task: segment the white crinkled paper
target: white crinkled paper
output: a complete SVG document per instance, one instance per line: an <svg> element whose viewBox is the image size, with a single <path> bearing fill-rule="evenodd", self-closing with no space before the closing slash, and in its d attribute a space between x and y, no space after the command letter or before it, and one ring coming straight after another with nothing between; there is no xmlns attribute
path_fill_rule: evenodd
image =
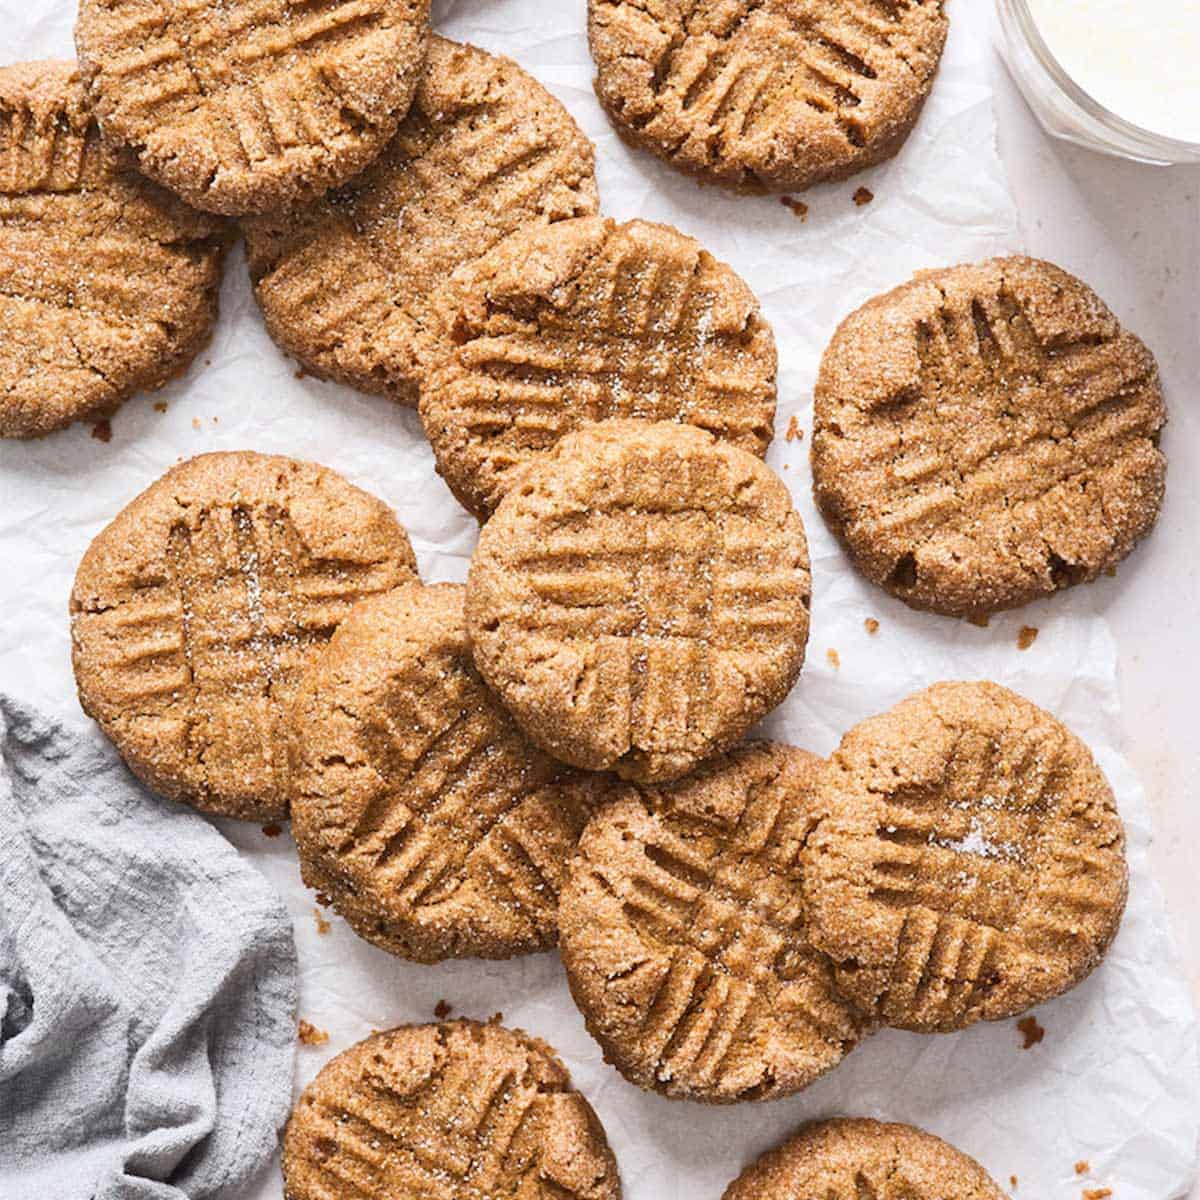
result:
<svg viewBox="0 0 1200 1200"><path fill-rule="evenodd" d="M1171 1200L1186 1193L1196 1170L1200 1091L1197 1020L1171 944L1162 899L1147 867L1148 809L1141 788L1119 753L1115 649L1103 613L1120 577L993 620L987 629L913 612L857 579L812 507L807 456L811 388L821 350L841 317L871 295L906 279L916 269L1017 249L1015 215L994 146L990 7L981 0L952 0L952 32L940 76L918 128L898 159L853 180L809 193L806 222L773 198L746 199L704 189L618 141L592 95L583 0L445 0L434 7L439 31L513 56L560 97L596 142L602 202L607 214L671 221L735 267L755 289L775 329L781 361L778 434L769 460L792 487L810 536L816 589L809 664L793 696L766 724L767 733L827 753L846 727L935 679L990 677L1054 711L1090 743L1115 787L1130 836L1132 888L1125 924L1105 965L1072 994L1037 1009L1046 1040L1026 1052L1012 1021L933 1038L888 1030L870 1040L806 1094L765 1105L711 1108L644 1095L604 1065L572 1005L554 953L504 963L458 962L431 968L406 964L360 942L336 916L322 937L287 835L268 840L256 826L222 822L220 827L282 890L294 916L302 973L301 1015L331 1035L328 1046L300 1049L297 1089L331 1056L376 1027L430 1019L439 999L464 1016L503 1015L555 1044L602 1118L618 1157L628 1200L714 1200L746 1162L808 1118L840 1112L885 1117L923 1125L976 1156L1019 1199L1078 1200L1084 1187L1112 1187L1115 1200ZM93 441L85 425L35 444L0 444L0 676L4 687L82 721L71 679L66 603L75 566L89 540L124 503L181 457L216 448L250 448L318 459L390 501L411 532L425 579L462 579L476 531L436 476L415 414L297 374L269 342L253 303L240 250L231 255L216 339L188 376L159 395L167 413L138 397L116 414L111 443ZM0 1L7 59L71 53L72 0ZM239 1200L280 1200L280 1176L273 1170ZM1015 647L1023 624L1041 630L1032 649ZM859 208L850 198L860 184L874 191L874 202ZM788 443L783 435L793 414L807 437ZM881 622L874 637L863 628L867 616ZM1087 1179L1073 1171L1081 1159L1092 1165Z"/></svg>

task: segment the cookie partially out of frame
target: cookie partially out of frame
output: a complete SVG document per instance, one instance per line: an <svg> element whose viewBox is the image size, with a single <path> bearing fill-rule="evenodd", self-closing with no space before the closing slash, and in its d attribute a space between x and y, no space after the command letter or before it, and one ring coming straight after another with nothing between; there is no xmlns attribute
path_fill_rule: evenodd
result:
<svg viewBox="0 0 1200 1200"><path fill-rule="evenodd" d="M1163 499L1166 461L1157 444L1166 416L1155 360L1141 341L1124 329L1090 287L1043 260L1010 257L925 273L860 308L843 322L825 353L816 387L812 463L816 500L863 575L914 607L957 616L981 615L1021 605L1112 570L1154 525Z"/></svg>
<svg viewBox="0 0 1200 1200"><path fill-rule="evenodd" d="M107 138L131 151L141 170L198 208L231 215L273 210L340 184L365 167L385 145L411 104L423 63L428 35L429 0L202 0L186 4L153 0L81 0L75 39L85 79Z"/></svg>
<svg viewBox="0 0 1200 1200"><path fill-rule="evenodd" d="M518 229L596 212L593 148L563 106L544 87L511 60L433 36L425 70L409 114L377 159L361 175L307 207L244 221L252 279L271 337L311 373L415 406L429 297L458 269Z"/></svg>
<svg viewBox="0 0 1200 1200"><path fill-rule="evenodd" d="M785 697L801 671L807 639L811 585L805 533L786 486L760 459L690 425L611 419L569 434L529 467L482 530L468 579L467 620L476 665L530 739L567 763L589 770L612 769L624 777L649 783L679 778L703 760L730 747Z"/></svg>
<svg viewBox="0 0 1200 1200"><path fill-rule="evenodd" d="M633 1084L677 1098L723 1103L772 1099L799 1091L837 1065L870 1025L835 989L831 964L808 940L801 890L800 850L815 821L813 788L822 760L802 750L771 743L745 743L674 784L654 788L621 786L588 823L560 901L560 951L573 996L609 1061Z"/></svg>
<svg viewBox="0 0 1200 1200"><path fill-rule="evenodd" d="M821 181L839 179L893 156L910 134L933 84L949 27L942 0L730 0L724 3L687 4L674 0L651 6L632 0L589 0L589 40L596 67L595 90L612 121L624 139L703 179L746 191L801 190Z"/></svg>
<svg viewBox="0 0 1200 1200"><path fill-rule="evenodd" d="M39 437L78 420L107 415L134 393L158 388L183 371L208 339L216 319L222 260L230 233L220 221L195 212L135 172L130 163L104 145L73 62L41 61L0 68L0 437Z"/></svg>
<svg viewBox="0 0 1200 1200"><path fill-rule="evenodd" d="M293 726L292 829L305 882L325 894L361 936L391 952L422 962L464 956L499 958L545 949L557 941L557 892L601 779L566 768L530 744L475 672L465 634L462 586L411 584L356 605L306 673L296 702Z"/></svg>
<svg viewBox="0 0 1200 1200"><path fill-rule="evenodd" d="M349 1195L359 1200L482 1200L493 1197L570 1197L574 1200L619 1200L621 1192L616 1163L598 1119L585 1098L572 1087L567 1070L549 1045L520 1031L466 1020L434 1025L408 1026L373 1035L332 1059L302 1093L284 1136L282 1165L286 1200L326 1200Z"/></svg>
<svg viewBox="0 0 1200 1200"><path fill-rule="evenodd" d="M420 412L442 476L460 501L481 520L488 517L522 467L564 435L587 422L617 417L680 421L703 428L761 458L770 443L775 407L776 352L773 336L750 289L728 266L713 259L695 240L668 226L637 220L621 225L595 216L516 233L466 270L436 297L431 369L421 388Z"/></svg>
<svg viewBox="0 0 1200 1200"><path fill-rule="evenodd" d="M872 1200L1004 1200L1005 1195L977 1161L933 1135L912 1126L858 1118L836 1118L805 1125L795 1136L750 1164L722 1195L725 1200Z"/></svg>
<svg viewBox="0 0 1200 1200"><path fill-rule="evenodd" d="M1124 834L1111 788L1085 745L1050 714L996 683L939 683L851 729L826 765L816 787L820 822L805 846L803 883L811 940L833 960L838 987L857 1005L886 1024L923 1032L953 1031L978 1021L1008 1018L1074 987L1101 962L1117 930L1128 894Z"/></svg>
<svg viewBox="0 0 1200 1200"><path fill-rule="evenodd" d="M222 452L198 456L172 469L127 505L94 539L78 568L70 602L74 670L81 703L113 742L134 773L156 791L214 814L260 820L284 818L288 809L288 720L302 669L358 599L416 579L415 559L406 533L386 505L321 465L249 452Z"/></svg>

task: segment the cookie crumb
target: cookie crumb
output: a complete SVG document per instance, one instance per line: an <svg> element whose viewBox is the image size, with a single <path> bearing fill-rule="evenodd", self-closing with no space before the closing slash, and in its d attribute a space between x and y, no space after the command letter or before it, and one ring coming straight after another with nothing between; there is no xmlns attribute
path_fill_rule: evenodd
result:
<svg viewBox="0 0 1200 1200"><path fill-rule="evenodd" d="M93 424L91 434L93 438L102 442L107 443L111 440L112 434L112 429L110 419L101 419Z"/></svg>
<svg viewBox="0 0 1200 1200"><path fill-rule="evenodd" d="M280 836L282 832L282 827L278 824L273 823L262 826L262 833L269 838L275 838Z"/></svg>
<svg viewBox="0 0 1200 1200"><path fill-rule="evenodd" d="M874 193L865 187L861 186L853 193L853 200L856 206L861 207L871 203L875 198Z"/></svg>
<svg viewBox="0 0 1200 1200"><path fill-rule="evenodd" d="M1037 638L1039 631L1038 627L1023 626L1018 633L1017 642L1017 650L1024 651L1028 649L1033 645Z"/></svg>
<svg viewBox="0 0 1200 1200"><path fill-rule="evenodd" d="M215 424L219 423L219 417L214 415L212 418L212 422Z"/></svg>
<svg viewBox="0 0 1200 1200"><path fill-rule="evenodd" d="M448 1003L445 999L440 999L436 1004L434 1010L434 1015L436 1019L443 1020L447 1018L453 1010L452 1005Z"/></svg>
<svg viewBox="0 0 1200 1200"><path fill-rule="evenodd" d="M313 908L316 925L318 935L325 936L330 932L331 927L331 923L324 917L319 908Z"/></svg>
<svg viewBox="0 0 1200 1200"><path fill-rule="evenodd" d="M826 652L826 657L829 664L835 670L840 669L840 656L837 650L833 648L828 648Z"/></svg>
<svg viewBox="0 0 1200 1200"><path fill-rule="evenodd" d="M298 380L303 380L309 377L309 372L302 366L294 371L294 377Z"/></svg>
<svg viewBox="0 0 1200 1200"><path fill-rule="evenodd" d="M158 401L153 404L154 411L161 414L168 412L168 404L164 401Z"/></svg>
<svg viewBox="0 0 1200 1200"><path fill-rule="evenodd" d="M298 1039L304 1046L317 1046L327 1044L330 1038L327 1032L316 1027L302 1017L298 1024Z"/></svg>
<svg viewBox="0 0 1200 1200"><path fill-rule="evenodd" d="M874 618L869 617L864 620L864 627L869 635L875 635L878 631L880 627L880 622Z"/></svg>
<svg viewBox="0 0 1200 1200"><path fill-rule="evenodd" d="M785 434L785 440L790 443L794 441L803 439L804 432L799 426L797 417L794 413L790 418Z"/></svg>
<svg viewBox="0 0 1200 1200"><path fill-rule="evenodd" d="M1103 1187L1092 1189L1084 1189L1082 1193L1083 1200L1106 1200L1113 1195L1112 1189L1108 1187Z"/></svg>
<svg viewBox="0 0 1200 1200"><path fill-rule="evenodd" d="M1018 1176L1014 1174L1010 1176L1010 1187L1015 1190L1018 1186Z"/></svg>
<svg viewBox="0 0 1200 1200"><path fill-rule="evenodd" d="M325 892L316 892L315 897L318 904L327 908L331 906L332 900Z"/></svg>
<svg viewBox="0 0 1200 1200"><path fill-rule="evenodd" d="M1042 1042L1045 1035L1045 1029L1040 1025L1035 1016L1030 1015L1023 1018L1017 1022L1017 1028L1023 1037L1023 1049L1028 1050Z"/></svg>
<svg viewBox="0 0 1200 1200"><path fill-rule="evenodd" d="M197 417L192 418L192 427L196 430L200 430L202 426L200 419Z"/></svg>
<svg viewBox="0 0 1200 1200"><path fill-rule="evenodd" d="M801 221L806 221L809 209L807 204L791 196L780 196L780 203L785 207L792 211Z"/></svg>
<svg viewBox="0 0 1200 1200"><path fill-rule="evenodd" d="M1074 1170L1077 1175L1084 1175L1090 1172L1090 1163L1086 1160L1080 1160L1074 1164Z"/></svg>
<svg viewBox="0 0 1200 1200"><path fill-rule="evenodd" d="M988 628L990 623L990 614L971 614L966 617L968 623L979 628Z"/></svg>

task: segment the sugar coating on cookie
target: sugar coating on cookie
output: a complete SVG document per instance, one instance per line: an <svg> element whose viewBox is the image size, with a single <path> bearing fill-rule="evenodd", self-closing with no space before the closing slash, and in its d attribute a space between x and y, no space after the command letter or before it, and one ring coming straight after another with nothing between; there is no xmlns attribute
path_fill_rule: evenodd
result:
<svg viewBox="0 0 1200 1200"><path fill-rule="evenodd" d="M75 40L86 84L107 137L132 151L142 171L199 208L230 215L269 211L312 196L353 176L370 162L389 139L411 104L424 60L428 36L429 0L229 0L180 3L157 0L81 0Z"/></svg>
<svg viewBox="0 0 1200 1200"><path fill-rule="evenodd" d="M433 1025L408 1026L372 1035L331 1060L302 1093L288 1124L283 1143L284 1188L288 1200L321 1200L352 1195L358 1200L482 1200L487 1197L570 1197L574 1200L619 1200L621 1192L616 1163L599 1120L585 1098L572 1087L567 1070L549 1045L520 1031L466 1020Z"/></svg>
<svg viewBox="0 0 1200 1200"><path fill-rule="evenodd" d="M1012 256L926 273L861 307L843 322L825 353L816 388L812 457L815 498L865 576L914 607L957 616L979 615L1020 605L1112 570L1157 520L1165 487L1165 460L1157 442L1166 417L1156 363L1142 342L1126 331L1090 287L1048 262Z"/></svg>
<svg viewBox="0 0 1200 1200"><path fill-rule="evenodd" d="M548 948L557 939L557 896L562 877L600 783L549 758L527 740L475 672L466 638L462 586L413 584L356 605L306 673L294 707L292 826L305 882L326 895L360 935L389 951L424 962L463 956L501 958Z"/></svg>
<svg viewBox="0 0 1200 1200"><path fill-rule="evenodd" d="M0 68L0 437L39 437L78 420L106 415L134 393L159 387L183 371L208 339L216 319L222 260L230 234L221 221L191 211L174 197L139 176L126 161L103 144L74 62L41 61Z"/></svg>
<svg viewBox="0 0 1200 1200"><path fill-rule="evenodd" d="M70 601L73 661L81 704L109 736L134 773L158 792L214 814L252 819L280 819L288 810L287 724L302 670L357 600L416 578L415 559L406 533L385 504L318 464L247 452L222 452L198 456L174 468L131 502L92 542L78 569Z"/></svg>
<svg viewBox="0 0 1200 1200"><path fill-rule="evenodd" d="M1084 744L1047 712L998 684L939 683L849 731L822 772L816 791L821 819L803 851L804 891L813 942L834 960L838 987L860 1007L890 1025L920 1031L952 1031L977 1021L1008 1018L1072 988L1100 963L1117 931L1128 891L1124 835L1111 788Z"/></svg>
<svg viewBox="0 0 1200 1200"><path fill-rule="evenodd" d="M357 178L304 209L243 222L255 292L273 339L312 373L415 406L424 321L430 296L458 267L477 258L519 227L593 214L597 209L593 148L561 103L513 61L433 36L426 66L410 113L375 162Z"/></svg>
<svg viewBox="0 0 1200 1200"><path fill-rule="evenodd" d="M467 619L476 665L530 738L566 762L589 770L613 769L626 778L653 782L678 778L704 759L731 746L786 696L802 668L808 631L811 582L805 533L785 485L761 460L692 426L612 419L568 435L531 465L483 529L468 579Z"/></svg>
<svg viewBox="0 0 1200 1200"><path fill-rule="evenodd" d="M595 91L619 133L630 142L703 179L746 191L800 190L821 181L839 179L895 155L914 126L936 75L948 27L942 0L730 0L646 5L635 0L589 0L589 41L596 68Z"/></svg>
<svg viewBox="0 0 1200 1200"><path fill-rule="evenodd" d="M596 216L515 233L441 291L434 304L436 339L429 354L434 363L421 386L420 412L442 475L461 502L481 519L489 516L521 467L584 422L616 417L685 421L762 457L771 441L775 406L776 351L773 336L752 292L728 266L715 260L693 239L668 226L637 220L620 225Z"/></svg>
<svg viewBox="0 0 1200 1200"><path fill-rule="evenodd" d="M977 1161L937 1137L915 1127L860 1118L837 1118L808 1124L785 1143L763 1155L745 1169L723 1194L723 1200L793 1200L800 1197L827 1200L969 1200L1004 1200L1005 1194Z"/></svg>
<svg viewBox="0 0 1200 1200"><path fill-rule="evenodd" d="M831 963L808 942L801 892L800 850L814 823L813 786L822 760L804 750L754 741L710 761L682 781L656 788L621 785L588 824L562 894L560 951L574 998L609 1060L634 1084L672 1097L712 1102L772 1099L799 1091L838 1064L864 1033L867 1022L835 990Z"/></svg>

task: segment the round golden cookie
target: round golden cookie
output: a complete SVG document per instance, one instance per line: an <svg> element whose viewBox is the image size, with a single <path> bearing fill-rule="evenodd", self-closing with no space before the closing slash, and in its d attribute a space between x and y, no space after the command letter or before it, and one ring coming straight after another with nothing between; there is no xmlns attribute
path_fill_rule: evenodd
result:
<svg viewBox="0 0 1200 1200"><path fill-rule="evenodd" d="M431 369L421 386L420 412L441 473L459 501L482 520L491 514L519 469L560 437L587 422L614 417L685 421L762 457L771 441L775 406L776 351L773 336L749 287L726 265L713 259L697 242L670 227L637 220L621 225L595 216L516 233L460 275L436 300Z"/></svg>
<svg viewBox="0 0 1200 1200"><path fill-rule="evenodd" d="M1124 836L1111 788L1084 744L1049 714L1002 686L982 683L939 683L849 731L823 771L816 791L821 820L803 852L804 888L812 941L834 961L838 986L851 1000L886 1024L923 1032L953 1031L982 1020L1006 1019L1072 988L1099 964L1117 931L1128 891Z"/></svg>
<svg viewBox="0 0 1200 1200"><path fill-rule="evenodd" d="M613 769L626 778L649 782L678 778L703 760L731 746L785 697L801 671L808 632L811 584L804 528L783 482L759 459L692 426L613 419L567 435L529 467L482 530L468 580L467 620L476 666L532 740L571 765L594 770Z"/></svg>
<svg viewBox="0 0 1200 1200"><path fill-rule="evenodd" d="M132 151L141 170L198 208L231 215L268 211L312 196L357 174L382 150L411 104L426 52L429 0L170 0L80 0L76 42L84 77L106 137Z"/></svg>
<svg viewBox="0 0 1200 1200"><path fill-rule="evenodd" d="M649 7L637 0L589 0L589 40L596 67L595 91L619 133L632 144L651 151L687 173L743 191L798 191L821 181L839 179L895 155L916 122L936 75L948 28L942 0L732 0L685 3L675 0Z"/></svg>
<svg viewBox="0 0 1200 1200"><path fill-rule="evenodd" d="M1014 607L1109 571L1152 529L1163 499L1166 463L1157 443L1166 415L1155 360L1087 286L1052 264L1013 256L926 273L865 305L842 323L824 356L816 388L812 462L816 500L864 575L914 607L957 616L979 615Z"/></svg>
<svg viewBox="0 0 1200 1200"><path fill-rule="evenodd" d="M213 814L259 820L283 818L288 810L287 729L289 710L303 669L357 600L416 578L415 560L406 533L385 504L318 464L245 451L204 454L178 465L134 499L95 537L78 568L70 601L74 670L82 706L101 726L135 774L154 790Z"/></svg>
<svg viewBox="0 0 1200 1200"><path fill-rule="evenodd" d="M679 782L657 789L622 786L587 825L561 897L561 954L574 1000L609 1061L633 1084L677 1098L711 1102L772 1099L801 1090L838 1064L865 1032L865 1022L835 991L831 965L808 941L801 897L800 850L815 821L813 786L822 760L804 751L770 743L745 743Z"/></svg>
<svg viewBox="0 0 1200 1200"><path fill-rule="evenodd" d="M194 212L138 174L103 144L73 62L41 61L0 68L0 437L38 437L81 419L106 415L134 393L160 387L185 369L210 336L216 317L223 256L229 233L221 222Z"/></svg>
<svg viewBox="0 0 1200 1200"><path fill-rule="evenodd" d="M977 1161L935 1136L909 1125L885 1123L863 1118L835 1118L804 1125L797 1134L747 1167L722 1195L725 1200L869 1200L1005 1200L1005 1194Z"/></svg>
<svg viewBox="0 0 1200 1200"><path fill-rule="evenodd" d="M531 745L481 681L472 663L463 620L463 587L409 585L356 606L306 672L294 708L292 825L304 881L326 895L362 937L396 954L426 962L464 956L499 958L550 948L556 941L558 889L600 781L565 768Z"/></svg>
<svg viewBox="0 0 1200 1200"><path fill-rule="evenodd" d="M569 1074L553 1050L538 1038L493 1024L456 1021L437 1025L407 1026L371 1036L332 1059L300 1096L284 1135L282 1164L286 1200L330 1200L334 1196L366 1200L487 1200L494 1197L619 1200L621 1192L616 1163L598 1119L585 1098L571 1086Z"/></svg>
<svg viewBox="0 0 1200 1200"><path fill-rule="evenodd" d="M516 62L433 36L427 64L410 113L378 159L357 178L305 209L244 221L252 280L272 338L311 373L415 406L423 330L431 295L460 265L472 261L518 228L596 212L593 148L562 105Z"/></svg>

